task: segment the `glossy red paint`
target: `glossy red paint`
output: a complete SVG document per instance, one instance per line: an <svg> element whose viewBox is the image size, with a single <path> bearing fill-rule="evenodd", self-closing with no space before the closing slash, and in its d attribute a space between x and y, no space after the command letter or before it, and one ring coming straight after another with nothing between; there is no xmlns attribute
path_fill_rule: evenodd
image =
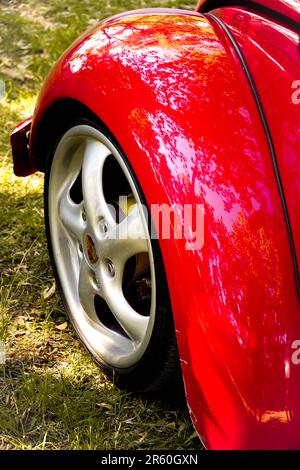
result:
<svg viewBox="0 0 300 470"><path fill-rule="evenodd" d="M196 13L184 14L175 10L156 11L119 16L103 22L71 48L54 67L41 93L33 120L31 148L34 157L34 144L42 117L54 103L67 97L78 100L97 115L111 131L127 156L143 189L148 204L205 204L205 242L202 250L186 250L186 240L160 240L172 302L183 374L193 422L205 445L212 449L299 448L300 410L300 367L291 363L293 341L300 338L300 314L288 237L268 143L250 87L238 58L223 30L212 20Z"/></svg>
<svg viewBox="0 0 300 470"><path fill-rule="evenodd" d="M299 207L300 193L300 156L299 152L300 140L300 34L287 28L280 24L271 21L256 14L236 8L223 8L211 12L222 19L229 28L237 42L244 57L255 84L268 124L271 133L291 222L298 260L300 259L300 211ZM268 76L275 79L266 80Z"/></svg>
<svg viewBox="0 0 300 470"><path fill-rule="evenodd" d="M255 10L257 6L261 6L266 8L273 12L278 13L287 17L299 24L300 24L300 5L299 0L258 0L243 2L236 2L229 0L199 0L198 5L197 3L196 11L201 12L205 12L209 11L213 8L218 7L226 7L231 6L235 3L240 6L242 6L244 2L244 6L247 10L251 5L251 9Z"/></svg>

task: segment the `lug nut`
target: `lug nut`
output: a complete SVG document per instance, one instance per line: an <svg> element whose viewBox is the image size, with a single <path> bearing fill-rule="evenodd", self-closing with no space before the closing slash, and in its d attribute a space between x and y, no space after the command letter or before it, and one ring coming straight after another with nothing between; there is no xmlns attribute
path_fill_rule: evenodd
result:
<svg viewBox="0 0 300 470"><path fill-rule="evenodd" d="M106 267L108 274L112 277L116 276L115 275L115 267L112 261L111 260L107 260L107 264Z"/></svg>
<svg viewBox="0 0 300 470"><path fill-rule="evenodd" d="M102 234L103 234L107 233L108 229L108 225L106 221L105 220L101 220L100 223L100 230Z"/></svg>

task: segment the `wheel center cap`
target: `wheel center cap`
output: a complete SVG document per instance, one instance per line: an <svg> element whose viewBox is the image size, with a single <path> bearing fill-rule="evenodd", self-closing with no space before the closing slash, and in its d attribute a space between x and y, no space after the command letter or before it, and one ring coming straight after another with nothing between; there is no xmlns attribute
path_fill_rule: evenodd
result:
<svg viewBox="0 0 300 470"><path fill-rule="evenodd" d="M98 257L95 244L92 238L88 233L86 236L85 242L86 248L86 252L88 256L89 260L92 264L94 264L98 261Z"/></svg>

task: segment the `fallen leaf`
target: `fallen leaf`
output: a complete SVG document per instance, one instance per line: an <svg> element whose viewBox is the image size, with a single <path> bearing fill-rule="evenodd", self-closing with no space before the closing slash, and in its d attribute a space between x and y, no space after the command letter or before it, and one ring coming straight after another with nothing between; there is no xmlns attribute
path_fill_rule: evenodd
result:
<svg viewBox="0 0 300 470"><path fill-rule="evenodd" d="M65 330L67 328L68 324L69 323L65 322L59 325L55 326L55 328L61 331Z"/></svg>
<svg viewBox="0 0 300 470"><path fill-rule="evenodd" d="M112 409L112 406L111 405L107 403L101 402L102 403L98 403L97 402L96 407L100 408L104 408L110 410Z"/></svg>
<svg viewBox="0 0 300 470"><path fill-rule="evenodd" d="M42 295L45 300L47 300L52 297L55 294L56 286L54 282L51 287L44 290Z"/></svg>

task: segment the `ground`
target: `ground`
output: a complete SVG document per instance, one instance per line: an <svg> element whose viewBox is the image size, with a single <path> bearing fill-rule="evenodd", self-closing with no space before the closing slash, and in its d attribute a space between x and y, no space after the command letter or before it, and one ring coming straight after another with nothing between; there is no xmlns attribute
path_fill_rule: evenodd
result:
<svg viewBox="0 0 300 470"><path fill-rule="evenodd" d="M38 91L51 65L68 45L85 29L99 19L123 10L151 6L176 6L190 9L194 6L175 1L109 0L28 0L24 1L0 0L0 293L0 340L6 344L7 362L0 367L0 449L199 449L200 445L185 408L165 398L148 400L121 392L96 367L79 343L66 319L59 297L55 291L46 246L43 219L43 174L38 174L19 179L13 175L9 139L9 134L14 125L32 113Z"/></svg>

